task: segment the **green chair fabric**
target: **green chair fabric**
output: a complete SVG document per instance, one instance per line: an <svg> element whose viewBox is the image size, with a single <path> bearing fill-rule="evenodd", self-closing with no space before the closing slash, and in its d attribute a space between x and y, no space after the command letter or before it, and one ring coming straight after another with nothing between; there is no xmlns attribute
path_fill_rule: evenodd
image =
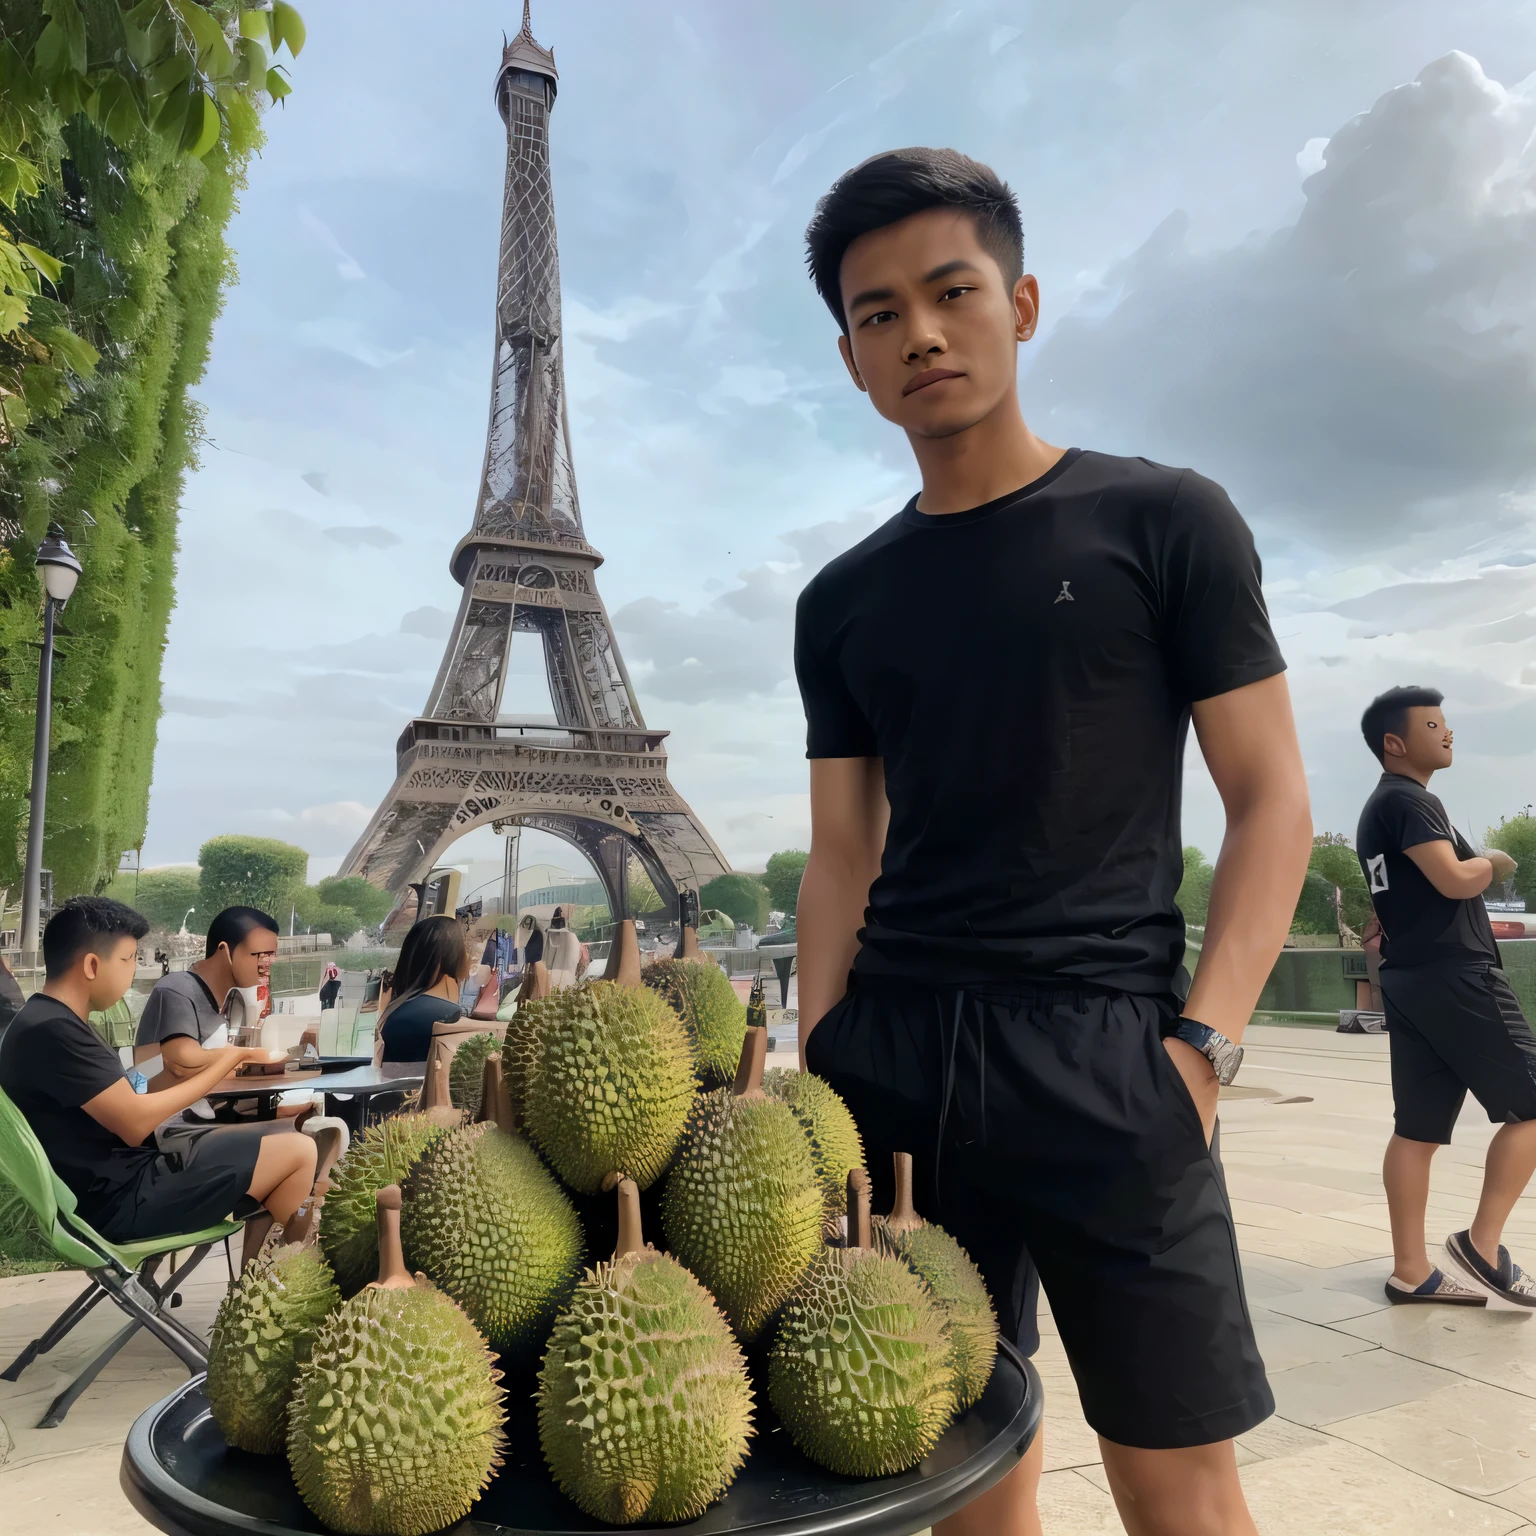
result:
<svg viewBox="0 0 1536 1536"><path fill-rule="evenodd" d="M112 1243L100 1236L77 1213L75 1195L54 1173L34 1133L15 1103L0 1089L0 1173L15 1186L59 1258L70 1265L94 1271L111 1262L130 1274L138 1269L146 1259L173 1251L221 1241L240 1230L240 1222L222 1222L198 1232Z"/></svg>

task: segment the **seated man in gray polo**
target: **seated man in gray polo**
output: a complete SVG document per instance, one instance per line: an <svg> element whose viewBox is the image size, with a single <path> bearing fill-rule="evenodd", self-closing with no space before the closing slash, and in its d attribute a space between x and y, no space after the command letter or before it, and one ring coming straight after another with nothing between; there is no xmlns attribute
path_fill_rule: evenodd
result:
<svg viewBox="0 0 1536 1536"><path fill-rule="evenodd" d="M229 1040L225 1006L234 989L252 989L268 979L277 941L276 920L253 907L232 907L220 912L209 925L205 957L186 971L164 975L151 991L138 1025L134 1050L135 1064L150 1068L157 1059L160 1067L150 1074L150 1090L165 1088L197 1074L206 1062L208 1051L222 1048ZM172 1133L212 1121L213 1113L207 1100L200 1101L164 1130ZM267 1123L273 1130L286 1125L282 1119Z"/></svg>

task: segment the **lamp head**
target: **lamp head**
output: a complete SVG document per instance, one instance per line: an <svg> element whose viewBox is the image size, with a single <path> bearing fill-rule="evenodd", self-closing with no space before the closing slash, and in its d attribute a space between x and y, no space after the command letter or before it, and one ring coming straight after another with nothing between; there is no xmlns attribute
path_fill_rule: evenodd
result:
<svg viewBox="0 0 1536 1536"><path fill-rule="evenodd" d="M38 550L35 563L47 597L63 606L72 596L82 571L82 566L64 538L63 530L56 524L51 524Z"/></svg>

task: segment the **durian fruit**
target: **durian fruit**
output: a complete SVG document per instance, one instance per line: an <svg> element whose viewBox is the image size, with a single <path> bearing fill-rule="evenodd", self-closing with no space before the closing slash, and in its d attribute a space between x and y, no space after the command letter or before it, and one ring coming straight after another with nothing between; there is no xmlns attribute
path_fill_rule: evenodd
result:
<svg viewBox="0 0 1536 1536"><path fill-rule="evenodd" d="M407 1264L420 1270L462 1306L493 1348L508 1361L535 1355L581 1276L584 1245L582 1227L568 1197L529 1145L516 1133L499 1055L484 1060L482 1093L487 1120L453 1131L432 1146L414 1166L403 1187L402 1237Z"/></svg>
<svg viewBox="0 0 1536 1536"><path fill-rule="evenodd" d="M956 1410L948 1342L941 1310L929 1291L906 1264L870 1248L869 1177L861 1168L848 1177L848 1246L823 1248L786 1305L768 1358L769 1399L796 1446L813 1461L839 1474L868 1477L894 1475L917 1464L937 1441Z"/></svg>
<svg viewBox="0 0 1536 1536"><path fill-rule="evenodd" d="M449 1092L452 1105L468 1113L472 1121L483 1119L481 1093L484 1065L487 1059L502 1054L503 1042L495 1034L485 1033L471 1036L461 1041L451 1061L449 1069Z"/></svg>
<svg viewBox="0 0 1536 1536"><path fill-rule="evenodd" d="M285 1447L288 1401L301 1365L309 1359L314 1336L325 1317L343 1303L331 1269L313 1243L273 1243L270 1238L223 1299L211 1330L205 1391L214 1419L229 1445L258 1454L279 1454Z"/></svg>
<svg viewBox="0 0 1536 1536"><path fill-rule="evenodd" d="M789 1105L808 1138L823 1198L823 1234L830 1239L839 1235L846 1197L846 1180L851 1170L864 1166L864 1152L857 1126L844 1101L824 1079L808 1072L777 1068L764 1074L764 1090Z"/></svg>
<svg viewBox="0 0 1536 1536"><path fill-rule="evenodd" d="M671 958L650 965L641 973L645 984L665 998L682 1019L694 1049L698 1070L707 1089L731 1083L739 1060L747 1026L745 1005L739 1000L725 972L709 958L693 960Z"/></svg>
<svg viewBox="0 0 1536 1536"><path fill-rule="evenodd" d="M766 1029L747 1033L735 1087L708 1094L699 1101L663 1195L663 1225L669 1249L713 1292L743 1342L758 1336L810 1263L821 1242L822 1198L808 1141L790 1106L762 1092Z"/></svg>
<svg viewBox="0 0 1536 1536"><path fill-rule="evenodd" d="M563 1180L580 1194L596 1194L612 1169L647 1189L671 1164L697 1091L691 1049L680 1019L657 994L647 988L597 980L558 991L519 1010L513 1074L522 1100L521 1114L528 1133Z"/></svg>
<svg viewBox="0 0 1536 1536"><path fill-rule="evenodd" d="M999 1330L994 1307L978 1269L961 1245L939 1226L923 1221L912 1204L912 1161L909 1153L894 1154L896 1195L891 1215L873 1221L874 1245L879 1251L902 1259L929 1288L942 1309L951 1343L951 1363L958 1409L964 1410L981 1398L995 1365Z"/></svg>
<svg viewBox="0 0 1536 1536"><path fill-rule="evenodd" d="M381 1277L333 1312L320 1329L289 1406L288 1454L296 1486L308 1508L327 1528L353 1536L425 1536L457 1522L467 1513L501 1462L505 1396L489 1349L464 1312L434 1285L405 1271L399 1237L400 1189L392 1185L377 1192L378 1267Z"/></svg>
<svg viewBox="0 0 1536 1536"><path fill-rule="evenodd" d="M320 1222L320 1245L345 1296L354 1294L377 1275L378 1236L375 1219L375 1193L380 1187L401 1182L419 1157L446 1132L425 1115L411 1114L393 1117L368 1128L355 1138L334 1172Z"/></svg>
<svg viewBox="0 0 1536 1536"><path fill-rule="evenodd" d="M710 1294L682 1265L642 1242L638 1187L628 1178L619 1183L619 1242L613 1261L588 1272L550 1338L537 1393L540 1442L560 1489L589 1514L612 1524L693 1520L725 1492L743 1463L751 1430L753 1397L740 1347Z"/></svg>

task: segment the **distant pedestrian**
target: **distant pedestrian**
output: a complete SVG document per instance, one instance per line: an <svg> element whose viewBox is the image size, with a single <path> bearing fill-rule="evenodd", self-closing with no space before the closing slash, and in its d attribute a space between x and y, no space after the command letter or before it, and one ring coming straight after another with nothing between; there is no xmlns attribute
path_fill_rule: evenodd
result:
<svg viewBox="0 0 1536 1536"><path fill-rule="evenodd" d="M328 962L325 968L324 976L319 989L320 1006L323 1012L337 1007L342 985L338 967L334 962Z"/></svg>
<svg viewBox="0 0 1536 1536"><path fill-rule="evenodd" d="M1482 892L1510 876L1516 865L1501 849L1479 854L1456 832L1428 780L1453 761L1453 734L1445 719L1439 690L1400 686L1377 697L1363 714L1361 732L1385 771L1363 809L1356 837L1358 856L1383 933L1380 983L1389 1036L1395 1126L1382 1166L1394 1247L1394 1269L1385 1286L1389 1302L1485 1305L1488 1297L1536 1309L1536 1276L1525 1275L1502 1244L1503 1226L1536 1169L1536 1039L1504 972ZM1498 1128L1489 1145L1478 1208L1469 1229L1451 1234L1445 1245L1456 1274L1448 1275L1428 1260L1425 1229L1432 1158L1448 1142L1469 1090Z"/></svg>

